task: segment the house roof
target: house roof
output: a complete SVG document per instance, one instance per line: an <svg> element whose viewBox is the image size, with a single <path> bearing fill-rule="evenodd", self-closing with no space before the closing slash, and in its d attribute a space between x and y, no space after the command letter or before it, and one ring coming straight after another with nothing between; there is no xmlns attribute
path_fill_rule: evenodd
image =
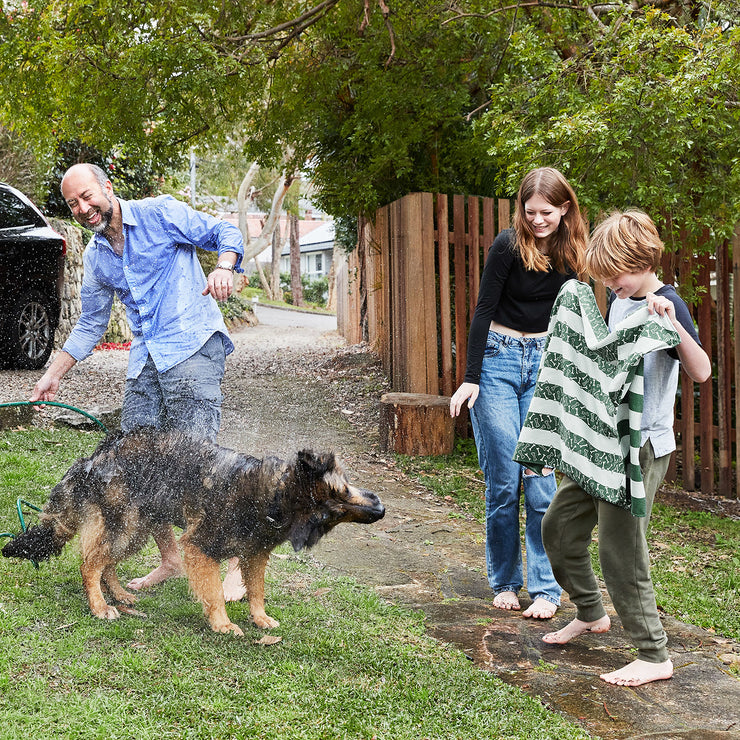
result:
<svg viewBox="0 0 740 740"><path fill-rule="evenodd" d="M333 248L335 236L335 229L333 221L316 222L320 225L306 234L299 237L300 249L300 253L305 253L319 251L325 251ZM289 242L282 247L281 256L287 256L290 252L290 247Z"/></svg>

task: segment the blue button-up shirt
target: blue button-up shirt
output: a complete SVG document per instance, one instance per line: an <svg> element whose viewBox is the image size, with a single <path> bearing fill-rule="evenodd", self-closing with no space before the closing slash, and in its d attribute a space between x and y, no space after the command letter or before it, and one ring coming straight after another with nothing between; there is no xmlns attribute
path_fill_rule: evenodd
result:
<svg viewBox="0 0 740 740"><path fill-rule="evenodd" d="M103 235L95 234L85 249L83 257L84 272L81 293L82 313L62 349L78 361L88 357L107 329L113 299L116 294L126 308L126 315L133 334L127 377L132 378L139 376L149 353L159 372L166 371L195 353L216 332L223 332L227 354L234 350L219 308L212 295L202 296L207 281L196 255L196 246L221 253L228 251L238 253L237 268L244 252L240 231L233 225L197 211L168 195L135 201L119 201L122 213L124 240L123 256L117 256Z"/></svg>

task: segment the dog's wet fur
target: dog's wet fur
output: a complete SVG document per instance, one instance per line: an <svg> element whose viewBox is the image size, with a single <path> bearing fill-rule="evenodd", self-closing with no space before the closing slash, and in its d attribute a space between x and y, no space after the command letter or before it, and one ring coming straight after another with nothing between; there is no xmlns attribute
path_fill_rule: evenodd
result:
<svg viewBox="0 0 740 740"><path fill-rule="evenodd" d="M264 575L270 552L278 545L289 540L295 551L313 546L336 525L343 522L371 523L383 518L385 510L375 493L352 486L333 454L302 450L288 462L270 456L260 460L181 433L140 429L127 434L114 434L103 440L91 456L77 460L53 490L36 526L14 538L2 548L3 555L41 561L60 554L66 543L79 533L82 581L92 613L99 618L116 619L120 612L104 600L103 587L117 603L131 607L137 597L120 586L116 572L117 564L141 549L151 534L172 524L184 530L180 539L186 571L192 591L200 601L212 629L217 632L243 634L227 615L220 576L220 562L238 556L253 622L262 629L279 625L264 610Z"/></svg>

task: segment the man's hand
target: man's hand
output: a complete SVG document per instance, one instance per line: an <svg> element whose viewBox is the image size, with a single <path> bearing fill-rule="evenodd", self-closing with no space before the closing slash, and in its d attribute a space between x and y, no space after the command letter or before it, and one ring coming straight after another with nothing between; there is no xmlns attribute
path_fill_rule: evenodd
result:
<svg viewBox="0 0 740 740"><path fill-rule="evenodd" d="M28 401L53 401L59 388L59 379L51 376L47 373L41 377L34 387L32 394Z"/></svg>
<svg viewBox="0 0 740 740"><path fill-rule="evenodd" d="M201 295L211 295L218 301L226 301L233 291L233 273L227 269L219 268L215 268L208 276L208 285Z"/></svg>
<svg viewBox="0 0 740 740"><path fill-rule="evenodd" d="M76 360L64 350L58 352L54 359L44 374L35 385L29 401L50 402L54 400L59 389L61 378L76 364ZM34 410L40 410L40 407L35 405Z"/></svg>

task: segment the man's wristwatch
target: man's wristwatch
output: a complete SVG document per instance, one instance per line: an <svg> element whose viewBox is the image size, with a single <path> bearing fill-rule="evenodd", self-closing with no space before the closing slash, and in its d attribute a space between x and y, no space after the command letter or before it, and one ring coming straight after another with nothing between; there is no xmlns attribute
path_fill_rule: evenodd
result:
<svg viewBox="0 0 740 740"><path fill-rule="evenodd" d="M216 265L216 269L224 269L229 271L233 273L235 268L233 267L235 266L228 262L220 262Z"/></svg>

